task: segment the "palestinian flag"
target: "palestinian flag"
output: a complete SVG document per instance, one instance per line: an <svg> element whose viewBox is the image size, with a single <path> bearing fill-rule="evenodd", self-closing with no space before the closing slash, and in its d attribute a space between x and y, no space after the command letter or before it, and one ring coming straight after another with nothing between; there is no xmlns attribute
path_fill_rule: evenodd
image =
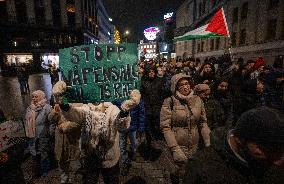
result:
<svg viewBox="0 0 284 184"><path fill-rule="evenodd" d="M212 18L209 23L196 29L186 33L184 35L177 37L174 38L174 42L181 41L196 39L206 38L223 37L229 37L229 32L225 16L223 8L222 8L216 12L216 13Z"/></svg>

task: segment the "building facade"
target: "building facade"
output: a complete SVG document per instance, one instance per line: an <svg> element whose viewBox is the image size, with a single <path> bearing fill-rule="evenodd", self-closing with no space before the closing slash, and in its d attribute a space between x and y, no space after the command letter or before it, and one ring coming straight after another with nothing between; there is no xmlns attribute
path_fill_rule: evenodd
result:
<svg viewBox="0 0 284 184"><path fill-rule="evenodd" d="M100 39L99 42L102 43L112 43L115 41L113 40L114 34L114 26L111 24L112 20L108 14L102 2L102 0L97 0L98 2L98 9L97 7L98 13L98 22L99 30L98 35Z"/></svg>
<svg viewBox="0 0 284 184"><path fill-rule="evenodd" d="M242 57L246 60L251 59L255 59L258 57L263 57L268 64L272 63L276 57L284 55L284 1L278 0L221 0L217 1L195 0L186 0L179 8L177 12L177 23L176 36L180 36L186 32L198 27L219 8L223 6L230 34L230 38L199 39L191 41L178 42L175 44L177 56L182 57L193 56L202 60L209 57L216 57L220 56L229 50L232 55L236 58ZM183 15L187 15L187 20L183 20L185 19Z"/></svg>
<svg viewBox="0 0 284 184"><path fill-rule="evenodd" d="M106 39L99 34L102 30L99 24L100 20L98 9L104 5L98 0L84 0L80 1L74 0L2 0L0 3L0 68L2 72L11 73L14 67L23 64L27 64L31 66L31 70L39 70L43 64L46 65L52 62L58 63L58 53L59 49L78 45L96 43L102 42L109 43Z"/></svg>

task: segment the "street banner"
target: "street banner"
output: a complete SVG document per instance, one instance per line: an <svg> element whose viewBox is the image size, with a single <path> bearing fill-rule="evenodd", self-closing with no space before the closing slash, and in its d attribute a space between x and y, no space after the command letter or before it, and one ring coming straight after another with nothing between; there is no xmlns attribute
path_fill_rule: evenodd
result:
<svg viewBox="0 0 284 184"><path fill-rule="evenodd" d="M24 127L23 122L19 120L17 121L13 120L9 120L0 124L0 152L3 151L16 144L22 142L25 138L26 137Z"/></svg>
<svg viewBox="0 0 284 184"><path fill-rule="evenodd" d="M67 85L67 98L69 102L93 103L96 102L110 102L116 99L126 99L129 95L131 90L135 89L139 89L139 84L138 67L137 44L127 43L129 44L107 44L85 45L62 49L59 52L59 64L62 76Z"/></svg>
<svg viewBox="0 0 284 184"><path fill-rule="evenodd" d="M177 37L174 38L174 42L190 40L195 39L213 38L220 37L230 37L229 31L223 7L219 9L210 20L209 23L202 26L198 28L188 32L181 36Z"/></svg>

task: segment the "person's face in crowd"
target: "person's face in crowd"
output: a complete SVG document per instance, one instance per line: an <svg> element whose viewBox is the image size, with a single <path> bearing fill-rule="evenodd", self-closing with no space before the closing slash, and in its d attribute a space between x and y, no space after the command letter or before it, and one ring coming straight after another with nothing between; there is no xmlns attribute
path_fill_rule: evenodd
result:
<svg viewBox="0 0 284 184"><path fill-rule="evenodd" d="M221 82L218 86L218 90L221 91L226 91L228 88L228 83L223 81L224 82Z"/></svg>
<svg viewBox="0 0 284 184"><path fill-rule="evenodd" d="M178 83L177 85L178 89L178 90L182 95L187 96L190 94L191 90L190 84L188 80L186 79L181 79Z"/></svg>
<svg viewBox="0 0 284 184"><path fill-rule="evenodd" d="M211 91L209 90L211 89L208 89L206 90L199 95L201 99L208 99Z"/></svg>
<svg viewBox="0 0 284 184"><path fill-rule="evenodd" d="M39 103L40 99L38 95L37 94L33 94L32 96L32 100L33 104L35 104Z"/></svg>
<svg viewBox="0 0 284 184"><path fill-rule="evenodd" d="M267 149L266 149L262 146L254 142L250 141L249 140L246 144L247 153L254 159L262 163L265 163L269 165L272 164L279 166L281 166L283 163L284 165L284 153L278 152L272 152Z"/></svg>
<svg viewBox="0 0 284 184"><path fill-rule="evenodd" d="M144 68L145 64L146 63L142 62L140 63L140 67Z"/></svg>
<svg viewBox="0 0 284 184"><path fill-rule="evenodd" d="M264 68L264 73L267 74L271 71L270 70L269 68Z"/></svg>
<svg viewBox="0 0 284 184"><path fill-rule="evenodd" d="M254 63L248 63L245 68L247 69L245 70L251 70L254 65Z"/></svg>
<svg viewBox="0 0 284 184"><path fill-rule="evenodd" d="M144 68L140 67L139 68L139 74L141 78L144 74Z"/></svg>
<svg viewBox="0 0 284 184"><path fill-rule="evenodd" d="M208 64L206 64L203 69L204 72L206 73L210 73L212 70L211 66Z"/></svg>
<svg viewBox="0 0 284 184"><path fill-rule="evenodd" d="M263 82L262 82L258 80L257 82L256 91L259 93L263 93L264 89L264 87Z"/></svg>
<svg viewBox="0 0 284 184"><path fill-rule="evenodd" d="M282 166L280 165L284 164L284 155L283 150L273 151L264 147L265 146L260 145L254 141L244 140L239 138L235 136L231 136L233 137L230 137L230 141L233 146L236 150L236 147L240 147L237 149L239 150L242 148L244 154L252 158L250 161L252 160L256 161L260 163L263 163L262 166L266 166L265 165L269 166L272 164L279 166Z"/></svg>
<svg viewBox="0 0 284 184"><path fill-rule="evenodd" d="M259 73L265 72L264 71L264 66L261 66L257 69Z"/></svg>
<svg viewBox="0 0 284 184"><path fill-rule="evenodd" d="M149 72L148 76L150 76L148 77L152 79L155 78L155 72L152 68Z"/></svg>
<svg viewBox="0 0 284 184"><path fill-rule="evenodd" d="M158 67L157 70L157 75L159 76L163 76L164 75L164 71L162 67Z"/></svg>
<svg viewBox="0 0 284 184"><path fill-rule="evenodd" d="M194 62L190 61L192 62L189 62L189 67L193 68L194 66Z"/></svg>

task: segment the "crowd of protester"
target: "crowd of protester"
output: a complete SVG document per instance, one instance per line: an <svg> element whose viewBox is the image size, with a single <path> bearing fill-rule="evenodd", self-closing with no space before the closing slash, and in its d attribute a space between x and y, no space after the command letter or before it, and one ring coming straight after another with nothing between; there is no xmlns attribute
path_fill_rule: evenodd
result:
<svg viewBox="0 0 284 184"><path fill-rule="evenodd" d="M225 55L217 59L210 58L201 63L199 59L191 58L170 62L164 59L158 60L146 60L142 57L138 64L141 83L140 89L132 91L129 100L88 104L70 104L66 98L66 84L56 78L52 80L53 88L53 106L48 105L44 92L38 90L32 93L32 101L26 112L26 133L29 138L29 149L32 156L34 174L47 176L51 163L51 154L54 153L59 166L61 183L71 183L72 177L69 171L70 161L79 159L83 175L82 183L97 183L101 173L105 183L119 184L119 174L126 176L131 166L131 162L136 160L136 151L141 142L137 139L145 134L145 152L150 158L154 148L153 141L165 141L175 167L170 174L172 184L183 182L188 183L279 183L284 182L282 166L273 171L271 176L266 174L267 169L272 165L281 165L284 161L284 125L282 115L284 108L284 79L283 58L277 58L272 66L268 66L262 58L245 61L241 58L232 62L230 56ZM128 139L131 143L128 151Z"/></svg>
<svg viewBox="0 0 284 184"><path fill-rule="evenodd" d="M206 59L201 65L200 59L189 58L184 60L180 59L174 62L167 62L163 60L156 61L152 60L145 61L142 59L139 64L142 83L141 88L141 92L142 96L145 101L145 128L147 144L150 148L152 139L159 139L161 132L172 154L172 158L176 164L176 168L171 174L171 179L172 183L179 183L186 173L186 183L233 183L226 180L220 179L220 181L203 178L201 176L214 175L214 170L200 170L200 176L190 174L199 168L194 161L193 168L185 168L186 163L199 154L197 150L208 150L207 147L212 147L210 137L216 132L220 131L224 133L229 130L247 123L251 126L239 134L229 133L237 139L245 139L241 141L250 141L262 147L261 152L264 149L270 149L267 157L270 158L270 152L278 153L277 159L283 161L283 135L284 137L283 122L278 119L280 118L268 119L276 115L268 108L276 109L283 114L284 106L284 80L283 58L276 58L272 67L265 63L264 59L260 57L255 60L245 61L241 58L233 62L228 54L217 59L213 58ZM246 180L236 179L234 183L248 183L257 181L254 174L263 174L266 167L261 163L262 171L258 170L250 176L253 178ZM243 137L246 131L252 131L255 122L255 126L267 120L268 125L258 125L263 127L258 133ZM265 137L257 134L264 134L265 131L269 131L272 136L261 141ZM242 117L242 114L254 108L250 115L255 117L250 118L246 116ZM218 147L223 146L222 141L226 139L218 137ZM274 129L271 121L275 121L280 131ZM242 142L240 148L247 149L246 143ZM254 160L256 158L245 155L241 155ZM284 181L284 177L278 177L278 181ZM224 168L220 175L226 176ZM207 165L205 169L210 168L210 160ZM254 112L261 112L262 116L256 117L260 115ZM272 138L273 132L277 138ZM253 140L259 135L259 140ZM265 130L264 127L269 128L271 130ZM270 142L272 147L267 146ZM265 181L260 179L259 183ZM248 171L254 168L250 168L245 171ZM278 145L273 148L273 144ZM250 164L248 160L244 162Z"/></svg>

